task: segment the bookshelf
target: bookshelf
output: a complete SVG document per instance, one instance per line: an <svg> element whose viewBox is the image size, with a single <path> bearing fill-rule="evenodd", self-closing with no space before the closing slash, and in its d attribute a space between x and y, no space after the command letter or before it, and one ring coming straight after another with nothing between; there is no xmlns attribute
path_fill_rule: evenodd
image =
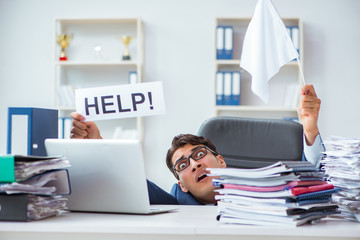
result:
<svg viewBox="0 0 360 240"><path fill-rule="evenodd" d="M216 75L218 71L230 72L233 71L240 71L241 75L240 92L240 105L217 105L215 101L215 116L226 115L249 117L272 118L292 118L297 117L297 103L299 98L298 91L302 83L300 69L296 61L290 62L281 68L279 72L269 81L270 98L268 103L266 104L251 91L251 75L240 67L241 55L243 42L248 25L252 21L250 17L246 18L230 17L219 17L215 19L215 30L214 61L215 65L214 80L214 90L215 88L214 98L216 98ZM217 59L217 26L233 26L233 54L232 59ZM303 25L300 18L283 18L285 25L298 28L299 38L298 37L300 63L303 67L304 54L303 56Z"/></svg>
<svg viewBox="0 0 360 240"><path fill-rule="evenodd" d="M59 110L59 118L69 117L70 113L75 111L74 96L74 89L97 87L120 85L129 83L129 72L136 72L137 76L137 82L143 82L144 48L144 29L142 20L139 18L59 18L54 21L54 101L54 108ZM141 140L143 139L143 119L139 117L135 118L100 121L97 124L101 130L101 133L104 138L112 138L116 128L127 133L122 135L125 138L135 138ZM65 49L67 60L63 62L59 60L61 49L57 41L57 36L61 34L72 35L69 46ZM131 58L130 60L122 60L125 48L121 38L124 34L132 37L128 48Z"/></svg>

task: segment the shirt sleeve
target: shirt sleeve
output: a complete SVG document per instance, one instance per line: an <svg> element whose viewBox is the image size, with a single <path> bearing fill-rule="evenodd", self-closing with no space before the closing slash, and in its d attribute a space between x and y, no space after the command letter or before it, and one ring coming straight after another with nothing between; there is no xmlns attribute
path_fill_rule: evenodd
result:
<svg viewBox="0 0 360 240"><path fill-rule="evenodd" d="M305 159L310 162L317 166L321 165L320 164L320 161L322 158L325 151L325 147L321 138L320 134L318 134L313 145L309 146L307 144L305 138L305 136L303 136L304 147L304 151Z"/></svg>

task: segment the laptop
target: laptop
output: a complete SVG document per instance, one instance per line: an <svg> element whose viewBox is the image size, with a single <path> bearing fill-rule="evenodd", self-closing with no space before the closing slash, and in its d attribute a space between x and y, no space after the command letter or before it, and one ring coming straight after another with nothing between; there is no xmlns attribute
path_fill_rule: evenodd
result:
<svg viewBox="0 0 360 240"><path fill-rule="evenodd" d="M71 194L68 199L68 210L72 211L95 212L127 213L140 214L152 214L174 210L174 208L158 208L155 206L150 206L141 143L137 140L131 140L77 139L45 139L45 145L48 156L52 156L63 155L70 161L71 167L68 168L70 178L71 190Z"/></svg>

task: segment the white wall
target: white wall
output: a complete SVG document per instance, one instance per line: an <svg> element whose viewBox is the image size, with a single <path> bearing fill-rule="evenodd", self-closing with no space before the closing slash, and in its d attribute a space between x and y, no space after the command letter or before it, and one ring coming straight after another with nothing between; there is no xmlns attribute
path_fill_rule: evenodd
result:
<svg viewBox="0 0 360 240"><path fill-rule="evenodd" d="M214 38L214 17L251 17L257 0L184 0L180 1L168 0L64 0L60 1L38 0L0 0L0 153L4 154L6 150L7 108L13 106L52 107L53 93L53 19L71 17L141 17L145 27L145 81L163 81L168 115L145 118L145 153L148 177L168 191L174 180L164 164L165 155L173 136L180 133L196 133L201 123L213 115L213 86L212 82L214 69L213 54ZM360 137L358 104L360 100L360 70L359 66L360 44L360 0L272 0L282 17L299 17L303 19L305 35L305 78L308 83L313 83L322 101L322 107L319 125L324 138L334 135L353 137Z"/></svg>

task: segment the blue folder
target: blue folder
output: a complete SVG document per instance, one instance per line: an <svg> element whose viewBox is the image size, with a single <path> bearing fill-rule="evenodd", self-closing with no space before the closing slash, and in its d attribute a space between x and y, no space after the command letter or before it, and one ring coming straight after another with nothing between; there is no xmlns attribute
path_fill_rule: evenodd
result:
<svg viewBox="0 0 360 240"><path fill-rule="evenodd" d="M21 129L27 129L27 139L24 139L27 145L27 155L46 156L46 151L45 147L44 142L46 138L58 138L58 111L53 109L32 108L10 107L8 110L8 125L7 148L7 154L25 154L23 153L17 153L12 151L12 133L16 128ZM13 118L14 118L20 115L27 116L27 122L25 126L16 126L13 122Z"/></svg>

